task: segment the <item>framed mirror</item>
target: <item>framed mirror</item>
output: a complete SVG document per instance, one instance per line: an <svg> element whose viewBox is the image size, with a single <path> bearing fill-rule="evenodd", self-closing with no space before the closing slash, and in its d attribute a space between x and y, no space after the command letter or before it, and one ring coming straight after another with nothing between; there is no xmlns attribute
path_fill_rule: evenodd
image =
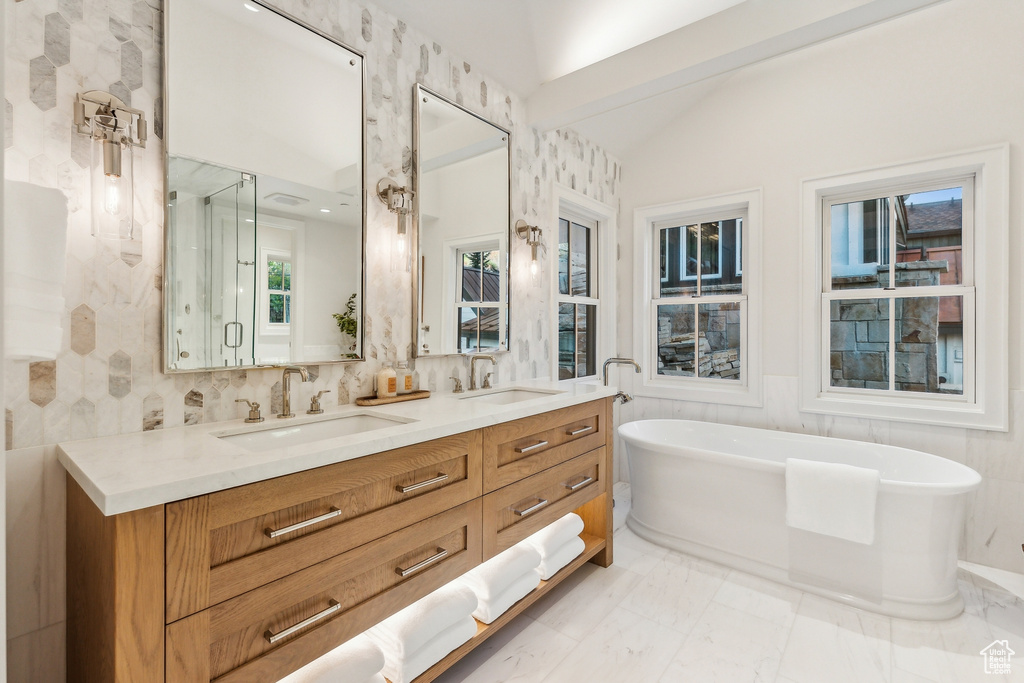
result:
<svg viewBox="0 0 1024 683"><path fill-rule="evenodd" d="M508 349L509 304L510 174L510 132L418 84L414 92L415 236L417 247L413 265L415 356L500 352Z"/></svg>
<svg viewBox="0 0 1024 683"><path fill-rule="evenodd" d="M363 351L364 231L364 57L331 38L258 0L168 0L165 7L165 137L167 184L164 292L164 367L169 372L361 359Z"/></svg>

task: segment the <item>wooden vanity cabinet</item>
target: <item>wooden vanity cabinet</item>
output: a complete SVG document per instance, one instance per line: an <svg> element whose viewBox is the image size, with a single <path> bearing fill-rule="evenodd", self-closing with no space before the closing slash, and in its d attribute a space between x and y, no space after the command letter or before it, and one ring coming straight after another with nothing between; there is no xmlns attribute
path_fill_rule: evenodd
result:
<svg viewBox="0 0 1024 683"><path fill-rule="evenodd" d="M71 476L67 478L68 681L274 682L574 509L584 520L585 554L489 626L480 625L476 637L416 680L426 682L434 678L586 561L606 566L611 563L611 399L603 399L494 426L150 508L104 517Z"/></svg>

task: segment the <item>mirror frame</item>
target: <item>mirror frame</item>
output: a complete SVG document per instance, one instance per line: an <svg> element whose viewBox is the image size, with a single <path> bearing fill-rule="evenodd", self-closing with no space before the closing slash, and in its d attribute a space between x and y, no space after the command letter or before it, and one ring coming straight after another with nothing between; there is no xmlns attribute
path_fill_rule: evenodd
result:
<svg viewBox="0 0 1024 683"><path fill-rule="evenodd" d="M412 182L414 207L411 231L414 245L411 270L412 280L412 358L465 357L473 355L468 353L421 353L419 336L421 307L419 274L420 256L420 192L421 188L420 159L420 100L425 95L435 98L501 131L506 135L508 156L506 173L508 198L506 253L502 255L500 267L504 270L506 281L506 334L503 343L505 349L489 352L493 354L504 354L510 352L512 309L511 253L514 234L512 226L512 132L417 82L413 88L413 127Z"/></svg>
<svg viewBox="0 0 1024 683"><path fill-rule="evenodd" d="M360 59L361 98L360 125L361 148L360 152L361 244L361 270L359 300L359 356L355 358L346 358L288 363L303 366L314 366L365 361L366 325L365 300L367 279L366 245L367 241L367 200L369 195L366 188L367 166L367 77L366 54L296 17L270 4L268 0L247 0L283 18L352 53ZM167 344L167 316L170 295L168 257L171 245L170 234L168 187L169 169L168 121L170 100L168 89L167 68L170 13L166 4L163 13L163 40L161 54L161 68L164 75L161 86L163 135L161 139L164 188L163 193L164 242L163 246L161 314L161 360L162 372L166 375L282 367L278 364L256 364L250 365L180 369L170 368ZM167 5L173 6L175 0L167 0ZM240 169L231 169L240 172L247 172Z"/></svg>

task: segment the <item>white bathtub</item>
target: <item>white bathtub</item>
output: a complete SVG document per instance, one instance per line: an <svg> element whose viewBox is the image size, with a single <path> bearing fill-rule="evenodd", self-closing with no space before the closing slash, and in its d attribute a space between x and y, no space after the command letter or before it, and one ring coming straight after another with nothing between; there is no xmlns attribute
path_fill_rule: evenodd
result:
<svg viewBox="0 0 1024 683"><path fill-rule="evenodd" d="M628 457L633 504L626 524L636 533L650 541L865 609L897 617L934 620L952 618L963 610L963 601L957 588L957 553L967 495L980 485L980 475L966 466L933 455L892 446L702 422L678 420L644 420L619 426ZM786 526L785 458L820 460L877 469L880 475L874 544L865 545L791 528Z"/></svg>

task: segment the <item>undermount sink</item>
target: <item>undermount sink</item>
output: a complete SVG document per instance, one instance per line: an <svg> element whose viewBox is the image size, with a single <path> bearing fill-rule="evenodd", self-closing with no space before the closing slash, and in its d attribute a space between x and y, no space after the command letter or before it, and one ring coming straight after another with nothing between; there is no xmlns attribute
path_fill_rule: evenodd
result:
<svg viewBox="0 0 1024 683"><path fill-rule="evenodd" d="M499 405L504 405L537 398L554 396L565 392L554 390L543 390L527 389L511 387L512 388L501 389L487 393L465 396L460 400L468 400Z"/></svg>
<svg viewBox="0 0 1024 683"><path fill-rule="evenodd" d="M275 425L245 432L219 435L218 438L252 451L265 451L310 443L342 436L348 436L399 425L406 424L408 420L385 417L367 414L352 414L307 423Z"/></svg>

